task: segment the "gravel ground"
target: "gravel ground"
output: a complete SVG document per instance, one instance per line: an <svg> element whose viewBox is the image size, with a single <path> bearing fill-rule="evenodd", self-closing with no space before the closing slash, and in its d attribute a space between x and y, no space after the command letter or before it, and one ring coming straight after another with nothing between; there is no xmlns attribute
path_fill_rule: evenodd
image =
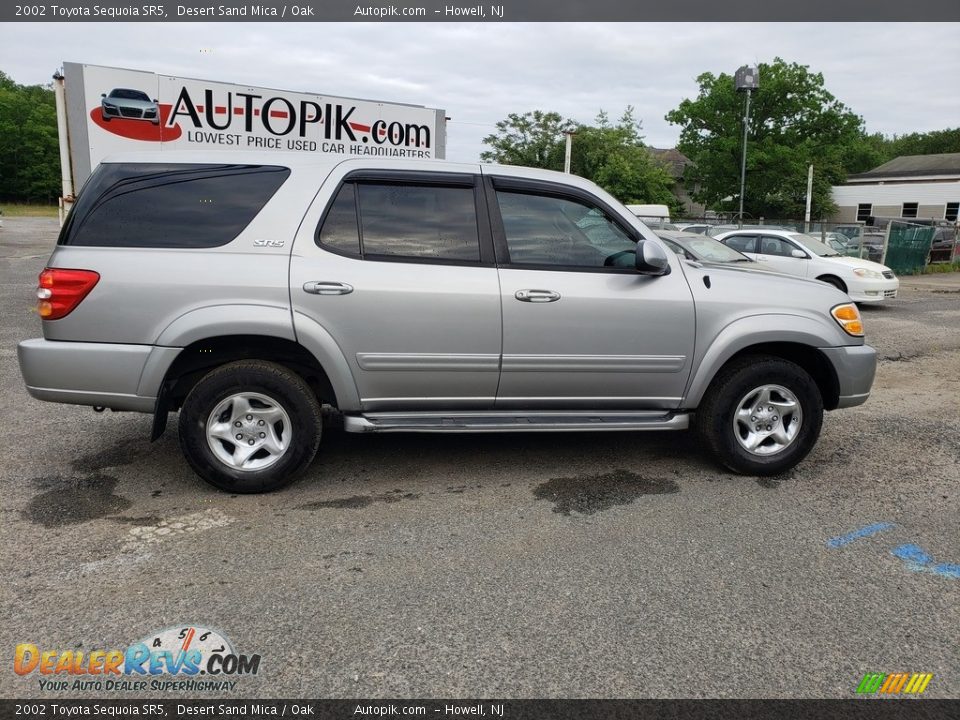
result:
<svg viewBox="0 0 960 720"><path fill-rule="evenodd" d="M151 445L149 417L40 403L24 391L16 362L16 342L40 334L31 293L57 234L55 220L8 217L0 236L2 428L2 622L0 647L9 659L18 642L59 650L122 648L163 628L194 625L219 629L240 653L262 655L259 675L236 678L236 697L850 697L865 672L933 672L928 697L960 697L960 535L957 523L960 471L960 274L904 280L900 299L864 312L869 341L882 356L872 398L863 406L826 415L821 440L807 460L785 476L760 481L717 470L692 434L569 434L474 436L358 436L330 430L308 475L283 493L242 498L213 491L194 476L180 455L173 428ZM36 674L20 678L7 666L0 673L0 697L136 696L137 692L42 691ZM875 534L828 542L873 524Z"/></svg>

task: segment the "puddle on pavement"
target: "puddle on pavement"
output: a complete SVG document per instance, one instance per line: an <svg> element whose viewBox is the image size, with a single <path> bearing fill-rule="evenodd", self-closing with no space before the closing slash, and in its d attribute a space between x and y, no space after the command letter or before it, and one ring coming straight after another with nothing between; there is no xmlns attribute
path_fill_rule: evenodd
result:
<svg viewBox="0 0 960 720"><path fill-rule="evenodd" d="M84 523L127 509L132 505L131 501L112 493L117 483L117 479L110 476L97 474L86 477L73 477L51 476L34 479L34 483L47 490L31 499L22 515L25 519L48 528Z"/></svg>
<svg viewBox="0 0 960 720"><path fill-rule="evenodd" d="M317 501L298 506L298 509L307 510L332 509L359 509L367 507L377 502L394 503L404 500L413 500L421 498L419 493L404 493L400 490L395 490L390 492L376 495L356 495L344 498L326 501Z"/></svg>
<svg viewBox="0 0 960 720"><path fill-rule="evenodd" d="M76 472L97 472L106 468L124 466L132 464L137 458L127 445L120 445L113 448L79 457L70 462L72 467Z"/></svg>
<svg viewBox="0 0 960 720"><path fill-rule="evenodd" d="M535 497L540 500L546 500L554 503L553 512L569 515L573 512L588 515L603 511L615 506L630 504L640 497L646 495L678 493L680 488L677 483L669 479L647 478L625 470L618 470L598 475L583 475L571 477L554 478L537 486L533 492Z"/></svg>

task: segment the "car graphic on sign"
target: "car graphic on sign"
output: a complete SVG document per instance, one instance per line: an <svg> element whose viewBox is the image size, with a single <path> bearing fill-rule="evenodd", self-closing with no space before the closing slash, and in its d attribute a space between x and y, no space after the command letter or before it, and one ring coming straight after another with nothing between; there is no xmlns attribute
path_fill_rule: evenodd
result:
<svg viewBox="0 0 960 720"><path fill-rule="evenodd" d="M115 119L145 120L157 125L160 120L158 104L156 99L152 99L145 93L139 90L123 88L114 88L107 94L101 94L101 109L102 119L106 122Z"/></svg>

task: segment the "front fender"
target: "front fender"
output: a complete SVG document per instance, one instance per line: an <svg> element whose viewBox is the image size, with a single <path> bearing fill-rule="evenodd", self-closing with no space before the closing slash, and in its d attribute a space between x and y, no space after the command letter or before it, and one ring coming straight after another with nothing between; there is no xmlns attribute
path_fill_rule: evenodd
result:
<svg viewBox="0 0 960 720"><path fill-rule="evenodd" d="M701 358L684 394L683 408L696 408L716 374L733 356L749 347L769 343L795 343L814 349L845 344L839 328L834 329L814 319L803 316L777 313L742 317L725 326L712 340L708 340L709 345Z"/></svg>

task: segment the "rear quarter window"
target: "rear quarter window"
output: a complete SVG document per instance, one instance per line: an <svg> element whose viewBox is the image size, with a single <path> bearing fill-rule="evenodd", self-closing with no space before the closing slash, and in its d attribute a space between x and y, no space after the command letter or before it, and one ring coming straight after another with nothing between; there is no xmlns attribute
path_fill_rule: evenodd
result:
<svg viewBox="0 0 960 720"><path fill-rule="evenodd" d="M102 164L88 180L57 241L62 245L87 246L169 248L209 248L227 244L237 237L260 211L291 173L287 167L271 166L168 164Z"/></svg>

